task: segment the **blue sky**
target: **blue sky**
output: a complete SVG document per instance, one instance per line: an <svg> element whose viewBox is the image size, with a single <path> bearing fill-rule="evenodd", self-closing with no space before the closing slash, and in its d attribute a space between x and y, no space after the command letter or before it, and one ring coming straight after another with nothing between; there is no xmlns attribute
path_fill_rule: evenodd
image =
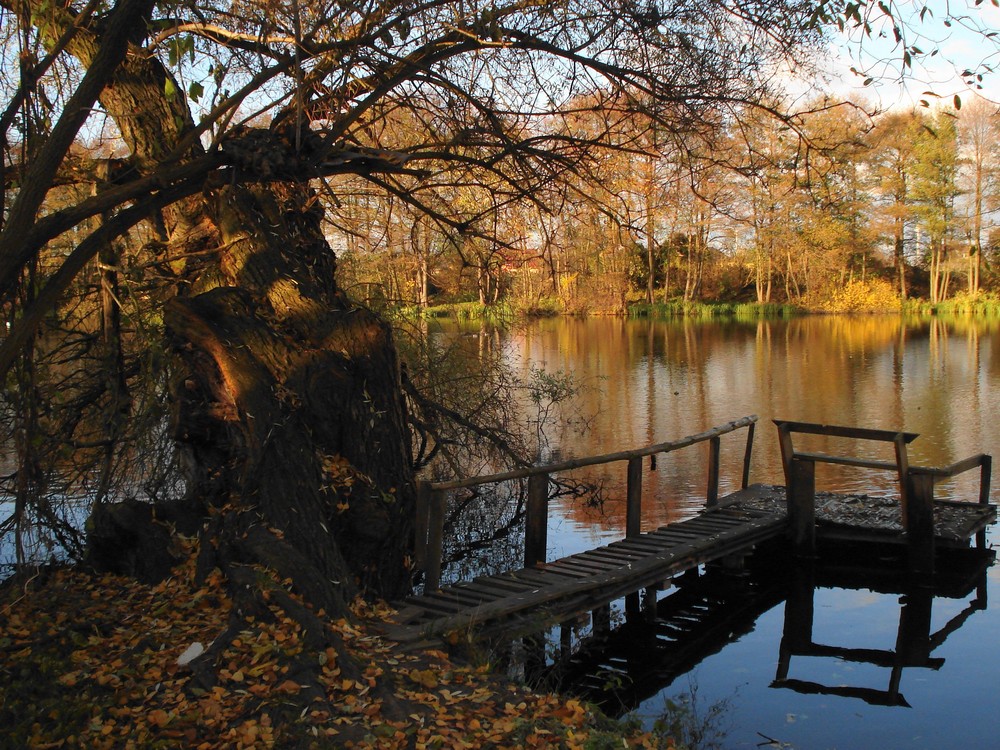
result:
<svg viewBox="0 0 1000 750"><path fill-rule="evenodd" d="M926 3L901 3L893 7L904 20L902 44L896 42L890 25L876 6L871 17L872 34L867 36L858 31L847 35L835 49L832 70L839 73L840 85L834 85L838 92L853 90L864 91L883 107L919 105L921 101L952 103L955 93L967 101L972 94L960 74L966 67L983 73L981 94L1000 103L1000 9L987 0L976 6L974 1L927 0ZM918 47L923 54L912 55L912 64L902 83L904 49ZM852 66L876 79L867 87L863 87L864 76L855 76L850 71ZM922 20L919 11L926 6ZM989 74L987 67L998 71ZM932 90L938 97L927 95Z"/></svg>

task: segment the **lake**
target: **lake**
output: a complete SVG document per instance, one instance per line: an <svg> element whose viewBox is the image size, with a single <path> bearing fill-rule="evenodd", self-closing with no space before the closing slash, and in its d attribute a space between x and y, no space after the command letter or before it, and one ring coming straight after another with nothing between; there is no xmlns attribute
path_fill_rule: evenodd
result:
<svg viewBox="0 0 1000 750"><path fill-rule="evenodd" d="M885 560L875 557L864 565L877 574L862 576L834 565L803 571L786 561L763 557L740 577L708 571L698 580L659 593L656 618L626 618L622 602L613 604L612 619L622 630L599 645L592 645L586 622L572 629L574 657L567 658L560 685L602 702L611 712L632 711L650 726L669 701L681 702L714 725L701 740L701 747L869 748L1000 747L1000 716L997 712L1000 573L974 555L943 559L933 588L902 581ZM980 452L999 454L1000 428L1000 335L995 321L818 316L752 323L602 319L548 319L502 333L506 361L527 378L532 367L573 375L582 390L563 410L567 423L547 426L542 458L585 456L673 440L749 414L759 415L750 482L783 483L773 418L919 432L910 452L912 463L939 467ZM593 508L575 498L556 498L550 505L548 559L581 551L624 536L624 464L579 474L583 480L601 486L604 503ZM706 482L705 445L661 456L656 471L644 473L643 529L693 515L704 501ZM897 492L893 474L839 466L817 466L817 488L885 495ZM721 493L739 487L745 431L722 438ZM828 438L805 445L805 449L887 459L886 446L844 443ZM977 473L938 487L936 497L974 500L979 490ZM558 632L553 631L547 658L531 672L557 682Z"/></svg>

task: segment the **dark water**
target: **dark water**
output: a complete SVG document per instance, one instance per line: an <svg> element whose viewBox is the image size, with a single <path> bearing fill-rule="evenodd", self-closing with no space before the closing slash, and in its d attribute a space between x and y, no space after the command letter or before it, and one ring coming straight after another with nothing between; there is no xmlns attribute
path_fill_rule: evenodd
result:
<svg viewBox="0 0 1000 750"><path fill-rule="evenodd" d="M624 602L613 604L612 622L622 627L602 649L588 650L588 627L584 622L571 635L576 660L563 671L564 687L578 690L614 710L633 711L651 726L669 700L693 703L696 724L719 708L702 746L729 748L1000 748L1000 572L975 555L944 558L934 583L905 581L885 559L853 557L803 572L787 561L761 558L743 577L707 575L658 594L657 616L626 617ZM752 324L602 320L544 322L507 334L508 357L515 367L543 366L548 372L570 372L587 386L574 405L576 417L589 419L590 430L549 429L547 454L565 457L601 453L679 438L748 414L760 415L750 481L781 483L781 469L772 418L905 430L921 434L911 446L911 462L938 467L979 452L1000 454L1000 336L995 323L933 321L905 324L895 317L817 318ZM575 500L555 501L550 508L549 559L569 554L623 537L623 465L584 477L603 482L606 500L601 509L588 508ZM657 471L644 477L643 528L692 515L705 497L705 448L702 444L661 458ZM893 475L845 467L820 466L817 488L894 494ZM722 492L738 487L745 432L723 440ZM805 448L890 459L884 448L825 440ZM979 478L972 474L937 489L937 496L974 500ZM559 634L554 632L540 673L555 682ZM877 573L860 574L845 562Z"/></svg>

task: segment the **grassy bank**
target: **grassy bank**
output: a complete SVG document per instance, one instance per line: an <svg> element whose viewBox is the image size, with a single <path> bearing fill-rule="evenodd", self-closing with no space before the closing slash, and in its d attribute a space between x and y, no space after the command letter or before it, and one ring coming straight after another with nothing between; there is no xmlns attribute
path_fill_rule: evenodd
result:
<svg viewBox="0 0 1000 750"><path fill-rule="evenodd" d="M629 317L669 318L674 317L686 317L698 319L726 319L749 320L788 318L805 311L790 304L732 302L704 302L675 300L670 302L649 304L643 303L630 305L628 309Z"/></svg>
<svg viewBox="0 0 1000 750"><path fill-rule="evenodd" d="M925 317L931 316L946 317L974 316L990 319L1000 319L1000 298L993 294L982 294L975 297L964 295L959 295L943 302L935 303L920 299L907 299L902 308L905 315Z"/></svg>

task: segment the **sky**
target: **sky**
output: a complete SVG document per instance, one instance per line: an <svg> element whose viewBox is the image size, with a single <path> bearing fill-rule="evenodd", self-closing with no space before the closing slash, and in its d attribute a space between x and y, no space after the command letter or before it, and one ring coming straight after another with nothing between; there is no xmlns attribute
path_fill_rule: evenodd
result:
<svg viewBox="0 0 1000 750"><path fill-rule="evenodd" d="M926 2L906 2L895 4L894 9L903 20L903 43L897 43L883 13L875 6L870 17L872 32L869 36L858 31L842 36L831 52L831 88L839 94L854 92L863 93L882 108L921 106L922 100L933 106L940 103L951 106L957 93L963 101L970 101L974 91L960 75L967 68L982 73L981 89L974 92L1000 104L1000 9L992 4L993 0L984 0L977 6L974 0L926 0ZM911 68L903 77L903 49L917 47L923 54L913 55ZM875 78L867 87L863 85L866 76ZM865 73L859 76L851 72L852 67ZM927 11L920 17L923 7Z"/></svg>

